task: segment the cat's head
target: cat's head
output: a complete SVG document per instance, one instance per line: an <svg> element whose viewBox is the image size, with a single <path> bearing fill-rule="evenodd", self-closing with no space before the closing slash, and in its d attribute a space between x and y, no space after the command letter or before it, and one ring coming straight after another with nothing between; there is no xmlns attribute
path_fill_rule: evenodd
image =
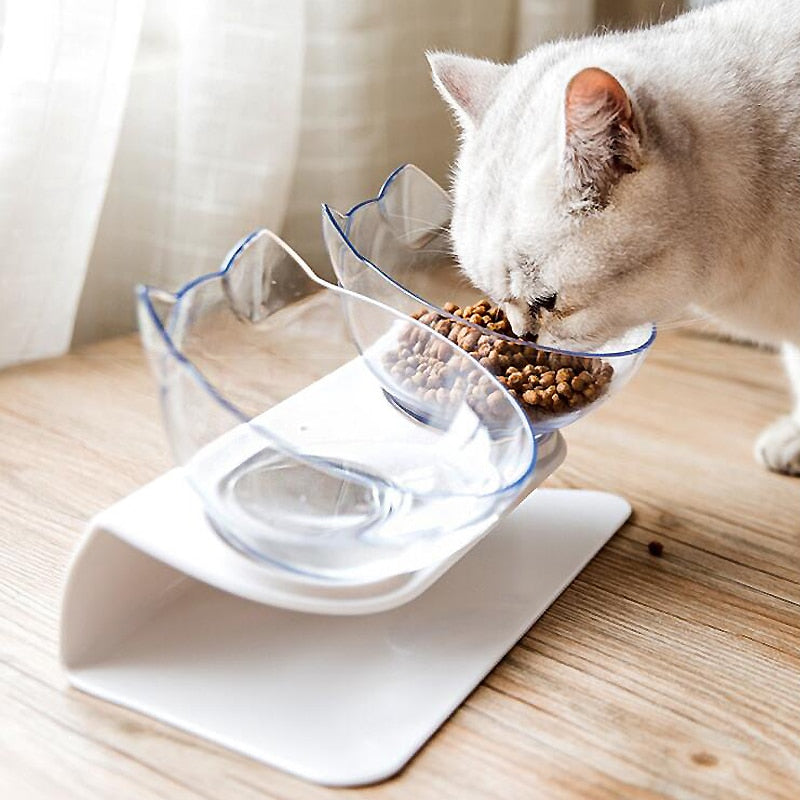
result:
<svg viewBox="0 0 800 800"><path fill-rule="evenodd" d="M670 317L686 304L691 268L676 239L683 204L670 161L659 151L636 96L611 71L593 66L579 66L581 58L563 58L564 44L541 48L511 67L449 54L429 54L435 84L454 111L462 133L453 186L454 205L451 232L456 256L469 279L506 309L517 334L539 332L541 341L576 347L598 345L632 327Z"/></svg>

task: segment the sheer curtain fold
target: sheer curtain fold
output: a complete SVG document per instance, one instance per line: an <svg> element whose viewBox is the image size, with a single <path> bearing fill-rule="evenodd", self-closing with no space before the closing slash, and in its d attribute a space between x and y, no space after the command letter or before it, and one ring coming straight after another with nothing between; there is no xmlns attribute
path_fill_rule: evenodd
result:
<svg viewBox="0 0 800 800"><path fill-rule="evenodd" d="M0 366L64 352L70 344L75 314L111 172L141 25L143 2L134 0L100 3L5 0L0 61L0 239L4 243L0 277Z"/></svg>
<svg viewBox="0 0 800 800"><path fill-rule="evenodd" d="M448 111L433 87L424 53L426 49L447 49L500 60L508 59L514 34L517 3L512 0L436 0L405 0L390 2L351 0L345 4L321 0L307 0L307 54L303 93L303 109L298 158L286 223L282 233L321 274L331 277L320 233L320 201L324 201L341 210L377 192L383 179L400 163L413 162L444 183L456 140Z"/></svg>
<svg viewBox="0 0 800 800"><path fill-rule="evenodd" d="M426 49L449 49L505 61L547 39L589 31L618 5L624 15L663 14L663 0L379 0L7 0L0 8L0 232L6 245L0 269L0 366L62 353L70 346L134 328L133 286L140 281L175 288L191 276L216 268L225 252L241 235L260 225L278 230L323 272L325 262L319 234L319 204L323 199L343 208L374 192L390 168L411 160L444 182L456 139L448 113L432 86L423 54Z"/></svg>
<svg viewBox="0 0 800 800"><path fill-rule="evenodd" d="M175 288L193 276L216 269L228 248L242 235L259 226L281 229L294 171L300 125L306 24L304 3L281 0L152 0L147 6L119 142L75 325L75 344L130 330L135 323L132 288L136 282Z"/></svg>
<svg viewBox="0 0 800 800"><path fill-rule="evenodd" d="M594 28L596 13L595 0L571 0L567 2L552 2L552 0L519 0L514 50L515 55L522 54L542 42L564 37L589 33Z"/></svg>

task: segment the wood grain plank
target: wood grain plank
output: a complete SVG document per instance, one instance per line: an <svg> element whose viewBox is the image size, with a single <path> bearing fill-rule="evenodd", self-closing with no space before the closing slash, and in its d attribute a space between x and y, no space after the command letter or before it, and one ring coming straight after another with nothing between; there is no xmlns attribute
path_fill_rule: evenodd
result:
<svg viewBox="0 0 800 800"><path fill-rule="evenodd" d="M394 779L366 789L334 791L311 785L142 716L69 690L57 663L57 630L61 585L71 551L87 518L171 466L149 375L134 337L103 343L60 359L0 372L0 703L0 796L14 798L286 798L610 798L795 798L800 786L800 481L764 472L751 460L752 443L760 428L787 408L788 400L775 354L688 334L662 334L639 375L620 396L568 430L569 456L548 485L616 490L632 500L634 516L406 768ZM665 545L661 559L649 555L646 544L655 538Z"/></svg>

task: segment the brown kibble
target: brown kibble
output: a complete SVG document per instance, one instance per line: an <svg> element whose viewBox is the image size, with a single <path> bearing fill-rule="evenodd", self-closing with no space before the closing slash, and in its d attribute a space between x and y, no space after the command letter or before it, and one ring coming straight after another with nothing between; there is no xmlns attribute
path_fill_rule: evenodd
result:
<svg viewBox="0 0 800 800"><path fill-rule="evenodd" d="M548 371L543 374L539 377L539 385L545 388L552 386L554 384L556 377L556 373L552 371Z"/></svg>
<svg viewBox="0 0 800 800"><path fill-rule="evenodd" d="M660 541L655 540L648 542L648 551L652 556L657 557L661 557L663 554L663 545Z"/></svg>
<svg viewBox="0 0 800 800"><path fill-rule="evenodd" d="M538 405L540 398L540 394L535 390L527 390L522 395L522 400L526 403L530 405Z"/></svg>
<svg viewBox="0 0 800 800"><path fill-rule="evenodd" d="M508 386L514 389L519 389L526 383L525 376L521 372L517 371L510 375L508 379Z"/></svg>
<svg viewBox="0 0 800 800"><path fill-rule="evenodd" d="M468 352L476 348L478 340L480 336L479 332L471 329L465 336L463 341L458 344Z"/></svg>
<svg viewBox="0 0 800 800"><path fill-rule="evenodd" d="M565 382L561 382L556 385L556 390L558 394L567 399L569 399L573 395L573 391L568 383Z"/></svg>
<svg viewBox="0 0 800 800"><path fill-rule="evenodd" d="M433 325L433 329L444 336L448 335L453 325L453 321L446 319L441 319Z"/></svg>
<svg viewBox="0 0 800 800"><path fill-rule="evenodd" d="M468 321L469 325L454 321L424 307L410 315L455 343L497 378L503 388L499 389L485 374L476 380L471 375L468 386L460 374L462 361L452 358L452 349L445 343L426 336L418 326L400 332L398 352L386 354L382 362L395 378L406 385L416 387L425 399L442 404L454 401L454 395L465 397L476 411L500 409L504 392L519 400L534 418L570 412L592 402L604 393L614 374L613 366L596 358L581 357L538 349L501 338L497 333L513 336L513 332L501 308L484 298L472 305L461 307L451 301L443 306L444 312Z"/></svg>

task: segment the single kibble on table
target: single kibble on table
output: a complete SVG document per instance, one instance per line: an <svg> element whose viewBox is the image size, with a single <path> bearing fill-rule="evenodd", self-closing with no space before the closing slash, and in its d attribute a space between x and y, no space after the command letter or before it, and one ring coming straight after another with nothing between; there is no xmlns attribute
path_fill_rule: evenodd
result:
<svg viewBox="0 0 800 800"><path fill-rule="evenodd" d="M648 550L650 554L655 557L661 557L663 554L663 545L660 541L655 540L648 542Z"/></svg>
<svg viewBox="0 0 800 800"><path fill-rule="evenodd" d="M410 315L456 344L495 376L508 393L517 400L533 420L574 412L605 394L614 374L613 366L601 359L547 351L530 344L506 339L494 334L514 337L513 331L502 309L484 299L463 308L452 302L444 304L443 309L449 316L444 316L426 307ZM386 368L405 385L421 391L423 399L435 398L440 403L447 397L448 375L446 364L451 356L444 342L434 340L415 329L409 329L402 339L399 351L385 355ZM502 407L502 393L492 390L491 385L481 386L482 379L468 392L469 402L494 410ZM436 390L430 397L426 390Z"/></svg>

